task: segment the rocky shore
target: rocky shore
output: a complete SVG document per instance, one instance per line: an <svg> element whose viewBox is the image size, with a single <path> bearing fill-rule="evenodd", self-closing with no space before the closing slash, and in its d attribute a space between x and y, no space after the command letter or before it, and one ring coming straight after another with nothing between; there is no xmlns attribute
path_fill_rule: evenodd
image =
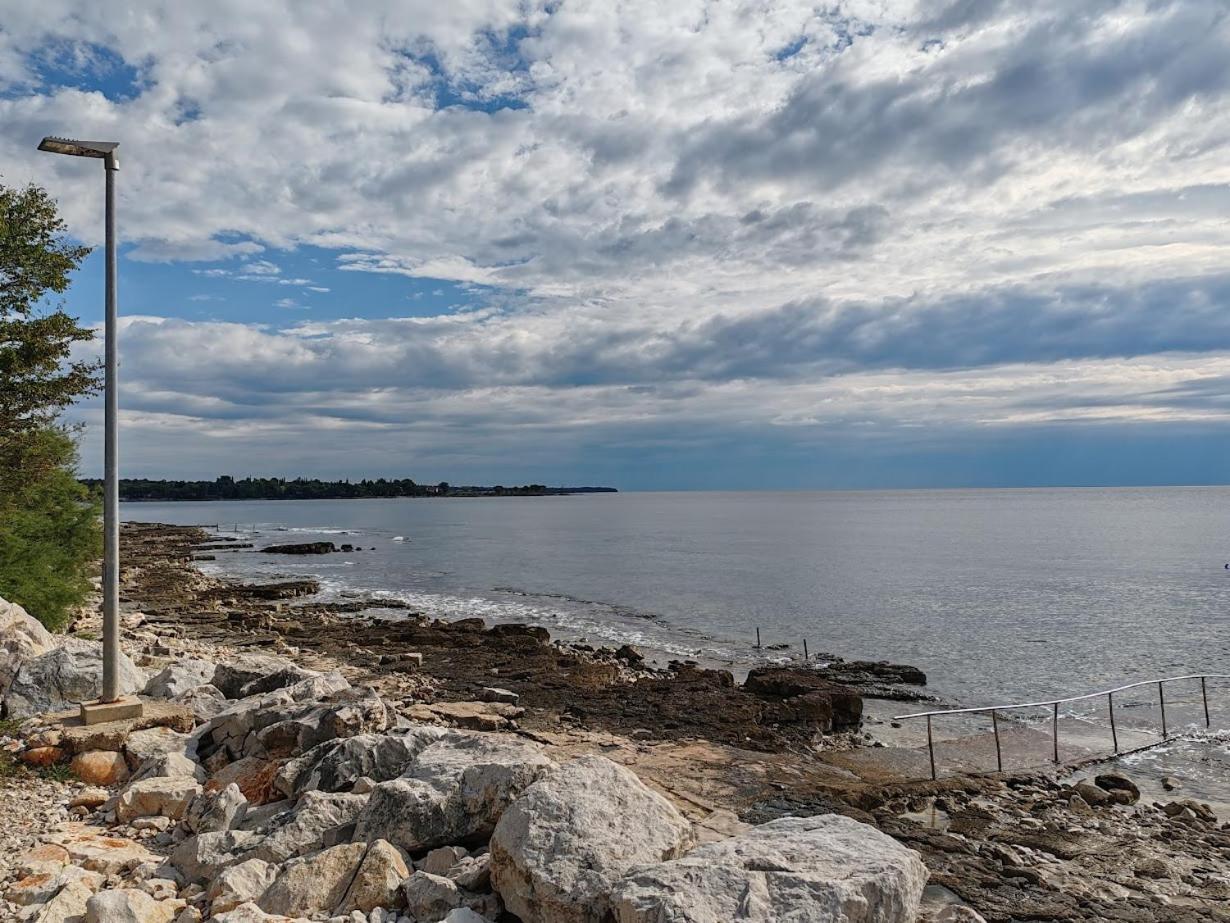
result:
<svg viewBox="0 0 1230 923"><path fill-rule="evenodd" d="M1230 831L1198 802L1142 803L1130 779L1108 773L1073 787L1043 773L958 776L931 783L853 770L838 757L868 743L860 727L866 694L918 697L925 677L908 667L832 660L824 669L761 668L738 684L729 673L684 663L652 670L637 652L554 643L539 627L428 621L382 598L319 604L311 578L251 587L204 577L191 564L202 551L223 552L226 540L192 527L129 526L124 531L125 685L146 702L141 720L82 727L72 703L93 695L98 683L97 616L86 612L67 636L52 638L18 608L0 602L0 691L5 705L0 778L0 918L35 921L339 921L383 923L762 921L1059 920L1185 921L1230 919Z"/></svg>

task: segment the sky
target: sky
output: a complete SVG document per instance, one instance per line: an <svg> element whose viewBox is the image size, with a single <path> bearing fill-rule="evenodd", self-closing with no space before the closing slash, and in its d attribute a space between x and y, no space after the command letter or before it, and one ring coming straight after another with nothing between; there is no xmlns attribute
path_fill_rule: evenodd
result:
<svg viewBox="0 0 1230 923"><path fill-rule="evenodd" d="M97 162L35 152L44 134L120 141L121 470L126 476L391 476L458 483L610 484L625 489L839 488L1230 483L1230 9L1223 0L917 0L720 0L415 0L102 3L0 0L0 183L44 185L57 198L74 237L101 244L103 172ZM62 302L91 326L102 320L102 259L95 251ZM82 473L101 470L101 403L92 399L69 414L83 425Z"/></svg>

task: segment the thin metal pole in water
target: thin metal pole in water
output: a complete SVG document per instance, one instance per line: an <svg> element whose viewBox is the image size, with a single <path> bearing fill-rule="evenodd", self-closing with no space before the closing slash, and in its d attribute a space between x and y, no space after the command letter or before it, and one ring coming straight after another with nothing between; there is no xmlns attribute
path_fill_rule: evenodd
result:
<svg viewBox="0 0 1230 923"><path fill-rule="evenodd" d="M936 780L937 776L932 731L932 720L930 714L927 717L927 736L930 766L931 776L932 780Z"/></svg>
<svg viewBox="0 0 1230 923"><path fill-rule="evenodd" d="M1058 735L1058 701L1053 704L1053 760L1057 765L1059 762Z"/></svg>
<svg viewBox="0 0 1230 923"><path fill-rule="evenodd" d="M1117 731L1115 723L1113 696L1113 691L1108 694L1109 716L1115 754L1119 753L1119 748L1117 738Z"/></svg>
<svg viewBox="0 0 1230 923"><path fill-rule="evenodd" d="M761 636L760 629L758 626L756 629L756 648L759 649L761 648Z"/></svg>
<svg viewBox="0 0 1230 923"><path fill-rule="evenodd" d="M810 658L809 656L807 640L804 637L803 644L804 658L807 662Z"/></svg>
<svg viewBox="0 0 1230 923"><path fill-rule="evenodd" d="M119 566L118 471L117 293L117 272L115 206L115 174L118 166L112 156L105 160L105 353L104 448L104 556L103 579L103 685L101 700L108 703L117 701L120 697L118 667L120 651L118 606Z"/></svg>
<svg viewBox="0 0 1230 923"><path fill-rule="evenodd" d="M997 763L997 771L1002 772L1003 768L1001 748L997 717L996 711L992 710L991 712L996 751Z"/></svg>
<svg viewBox="0 0 1230 923"><path fill-rule="evenodd" d="M1167 728L1165 708L1164 689L1163 681L1158 682L1159 699L1161 715L1162 733L1163 740L1167 739Z"/></svg>
<svg viewBox="0 0 1230 923"><path fill-rule="evenodd" d="M1206 678L1202 676L1201 679L1201 687L1204 712L1206 723L1206 728L1211 727L1210 722L1207 695Z"/></svg>

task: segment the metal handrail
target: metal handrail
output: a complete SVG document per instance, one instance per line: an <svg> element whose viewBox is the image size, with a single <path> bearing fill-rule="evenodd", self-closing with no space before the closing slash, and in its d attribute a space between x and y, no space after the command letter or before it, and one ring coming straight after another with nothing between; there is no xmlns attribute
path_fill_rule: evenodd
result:
<svg viewBox="0 0 1230 923"><path fill-rule="evenodd" d="M1114 752L1119 753L1118 737L1114 714L1114 694L1135 688L1157 685L1161 716L1162 743L1169 739L1166 719L1164 683L1200 679L1206 729L1211 726L1209 713L1206 680L1211 679L1230 679L1230 674L1205 673L1176 676L1127 684L1112 689L1056 699L1004 705L935 710L894 716L893 720L925 718L927 722L927 738L932 780L937 778L932 730L932 717L991 712L998 771L1003 771L1003 766L997 712L1016 709L1050 707L1052 711L1053 762L1060 763L1058 731L1059 705L1104 696L1108 698L1108 709Z"/></svg>

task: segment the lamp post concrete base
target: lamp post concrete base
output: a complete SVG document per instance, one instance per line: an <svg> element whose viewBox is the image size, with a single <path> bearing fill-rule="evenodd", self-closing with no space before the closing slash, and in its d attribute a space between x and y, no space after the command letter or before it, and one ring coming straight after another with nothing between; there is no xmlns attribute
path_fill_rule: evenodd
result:
<svg viewBox="0 0 1230 923"><path fill-rule="evenodd" d="M142 716L143 706L140 700L130 697L125 697L112 702L94 702L82 703L80 707L80 715L83 724L90 725L114 721L138 718Z"/></svg>

